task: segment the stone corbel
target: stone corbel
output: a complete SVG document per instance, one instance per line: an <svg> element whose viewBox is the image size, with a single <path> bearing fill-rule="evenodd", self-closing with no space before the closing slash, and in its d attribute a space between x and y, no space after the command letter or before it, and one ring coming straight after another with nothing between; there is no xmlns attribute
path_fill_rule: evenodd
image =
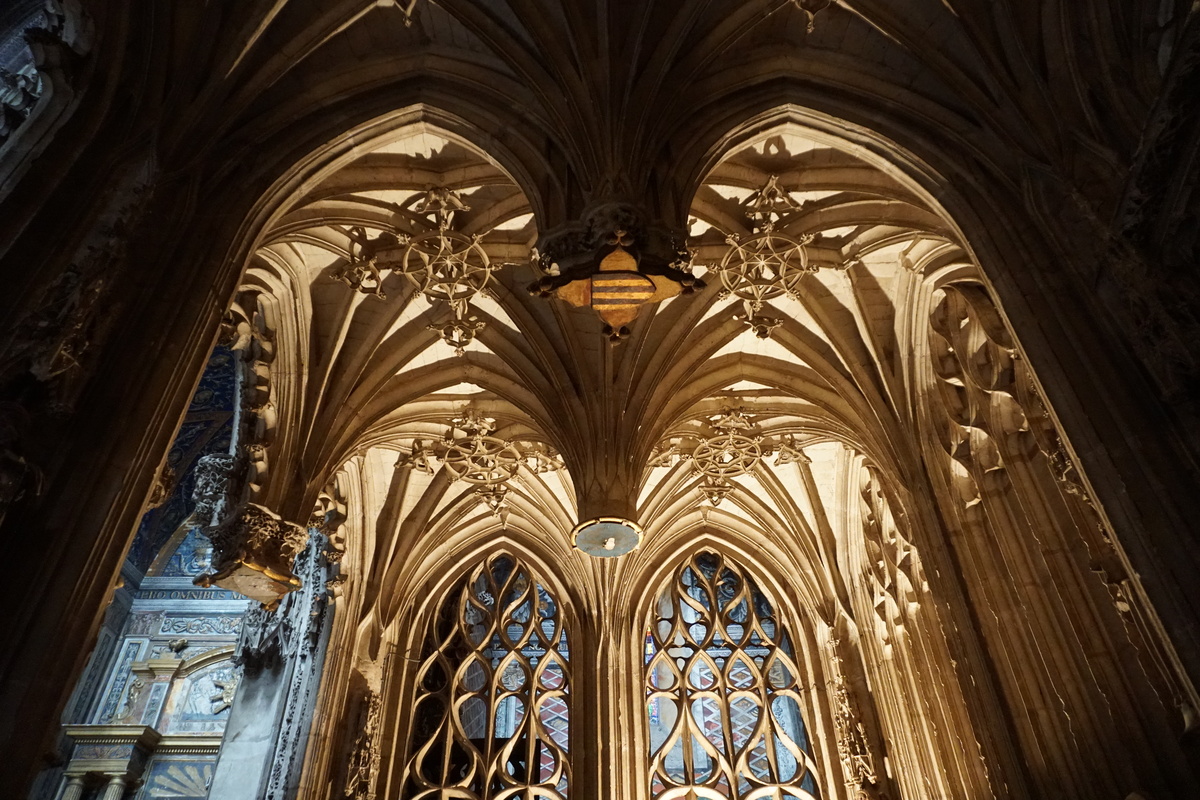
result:
<svg viewBox="0 0 1200 800"><path fill-rule="evenodd" d="M638 270L648 275L660 275L680 284L687 293L703 287L705 283L679 267L688 263L690 256L683 244L686 238L686 232L669 229L666 225L648 222L640 209L630 203L611 202L594 206L577 221L546 232L539 241L535 263L547 275L529 287L531 292L544 294L573 281L589 277L599 270L602 258L620 244L637 259ZM619 241L614 237L618 231L621 235Z"/></svg>
<svg viewBox="0 0 1200 800"><path fill-rule="evenodd" d="M265 507L252 503L244 503L217 525L203 531L213 544L213 571L196 577L194 584L204 587L219 586L255 600L272 609L284 595L299 588L302 582L292 571L296 555L304 548L308 540L308 531L300 525L286 521Z"/></svg>

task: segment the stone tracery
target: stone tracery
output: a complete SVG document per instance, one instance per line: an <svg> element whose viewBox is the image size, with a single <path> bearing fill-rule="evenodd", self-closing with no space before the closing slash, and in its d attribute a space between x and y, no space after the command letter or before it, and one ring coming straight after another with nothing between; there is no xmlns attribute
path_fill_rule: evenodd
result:
<svg viewBox="0 0 1200 800"><path fill-rule="evenodd" d="M681 789L733 797L793 797L809 800L817 795L805 726L800 718L799 674L787 623L778 617L751 577L715 553L699 553L678 571L670 588L660 597L647 634L645 680L651 741L650 770L651 797L681 797Z"/></svg>
<svg viewBox="0 0 1200 800"><path fill-rule="evenodd" d="M861 292L864 311L879 301L862 276L884 274L911 284L923 280L922 266L945 258L954 245L927 232L919 209L910 214L920 233L906 236L865 225L814 231L803 214L859 201L855 194L807 197L802 193L786 207L814 265L838 267L810 275L805 293L774 296L760 306L781 321L769 342L715 312L719 284L659 305L656 314L634 324L609 368L629 382L625 401L647 422L643 436L622 442L612 433L636 429L628 422L615 423L593 399L605 396L588 355L572 365L548 331L576 345L596 336L590 322L555 314L554 306L509 289L506 275L478 305L487 322L470 350L459 358L429 329L412 290L380 273L388 305L337 294L339 285L303 277L340 270L356 250L331 246L327 257L308 242L340 242L338 228L301 230L284 218L282 239L265 243L262 258L309 284L319 315L312 320L317 342L337 331L361 329L361 335L337 333L308 374L328 375L318 403L303 413L330 433L312 444L329 465L340 463L355 488L344 495L349 513L343 525L347 544L341 602L387 641L416 597L389 596L384 587L414 570L391 554L498 535L531 538L559 551L585 593L603 592L614 577L593 577L561 533L585 515L587 504L636 489L640 496L629 517L650 520L649 542L694 518L718 529L763 531L777 524L804 544L786 546L816 574L810 603L860 614L837 565L847 558L863 560L867 616L855 618L887 647L900 629L920 638L922 651L942 649L936 666L907 655L885 669L889 651L846 651L838 658L881 659L876 667L821 666L821 673L857 676L853 707L872 700L865 683L881 683L911 697L911 683L953 670L937 628L906 621L900 610L921 602L910 593L929 591L918 575L913 547L892 528L877 528L888 512L864 513L866 540L838 510L877 503L878 484L830 494L829 478L865 450L888 454L903 425L875 432L862 424L864 405L883 409L888 402L876 387L898 379L885 371L875 379L861 372L861 352L901 348L875 311L862 315L858 328L834 323L828 311L846 289ZM902 736L906 725L930 731L961 723L962 713L910 709L901 716L863 712L828 728L816 759L837 765L844 751L857 753L858 767L835 781L883 791L883 778L863 766L885 735ZM769 174L746 178L744 166L718 166L695 204L697 263L720 258L725 242L706 220L733 218L757 186L770 185ZM470 510L480 497L473 482L457 481L455 449L440 446L448 419L463 418L463 437L492 437L497 447L477 479L501 517ZM959 781L987 781L940 762L952 759L947 738L908 747L914 788L932 771L959 770ZM787 131L769 148L744 150L760 169L781 173L812 144ZM398 672L384 670L378 634L355 634L361 674L385 673L383 688L404 684ZM520 262L515 225L501 224L479 240L498 260ZM402 780L398 753L380 761L376 792ZM709 493L720 507L679 506L675 499L690 486ZM461 186L460 224L470 230L478 191ZM553 403L565 374L583 386L581 400ZM395 527L395 544L365 528L362 512ZM336 360L377 383L357 386L332 368ZM733 455L712 437L747 439ZM658 349L638 349L638 340L665 337ZM359 222L369 224L374 213L364 201ZM395 197L419 198L415 185ZM341 413L339 401L355 407L354 416ZM394 185L404 186L404 169L397 168ZM486 432L467 418L488 419ZM657 386L639 374L660 375ZM817 355L833 346L836 358ZM452 144L444 151L466 159ZM510 280L522 281L519 265Z"/></svg>
<svg viewBox="0 0 1200 800"><path fill-rule="evenodd" d="M571 789L571 766L568 754L570 732L568 712L573 680L568 634L556 600L522 562L503 554L488 558L444 599L428 625L409 725L412 730L401 796L408 798L442 797L448 792L475 800L501 798L535 790L539 797L562 800Z"/></svg>

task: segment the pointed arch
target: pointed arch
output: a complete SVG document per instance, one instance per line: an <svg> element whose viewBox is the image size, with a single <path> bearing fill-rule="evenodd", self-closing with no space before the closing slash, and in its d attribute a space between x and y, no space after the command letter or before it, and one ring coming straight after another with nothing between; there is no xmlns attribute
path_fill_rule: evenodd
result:
<svg viewBox="0 0 1200 800"><path fill-rule="evenodd" d="M568 627L555 594L523 560L504 549L484 556L444 593L424 622L419 661L413 681L413 695L399 797L417 800L447 796L487 800L535 789L540 797L562 800L570 788L570 738L569 707L572 681Z"/></svg>
<svg viewBox="0 0 1200 800"><path fill-rule="evenodd" d="M813 799L817 797L816 770L801 712L803 679L788 621L780 619L771 602L748 571L715 551L701 550L674 571L673 579L660 593L646 624L644 676L650 744L649 765L650 796L656 800L685 796L734 798L767 797Z"/></svg>

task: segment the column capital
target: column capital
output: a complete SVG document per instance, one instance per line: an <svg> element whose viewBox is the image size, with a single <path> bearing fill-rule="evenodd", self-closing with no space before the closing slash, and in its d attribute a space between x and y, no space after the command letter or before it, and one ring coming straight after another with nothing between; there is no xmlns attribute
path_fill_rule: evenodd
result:
<svg viewBox="0 0 1200 800"><path fill-rule="evenodd" d="M153 753L161 737L160 733L149 726L137 725L66 725L63 730L76 743L66 770L67 775L80 777L81 782L86 774L98 774L113 779L119 777L122 782L135 780L139 778L151 753Z"/></svg>

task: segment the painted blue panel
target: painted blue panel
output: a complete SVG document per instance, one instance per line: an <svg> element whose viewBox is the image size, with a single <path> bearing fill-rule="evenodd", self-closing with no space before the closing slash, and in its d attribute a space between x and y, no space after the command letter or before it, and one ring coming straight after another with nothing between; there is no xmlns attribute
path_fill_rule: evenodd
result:
<svg viewBox="0 0 1200 800"><path fill-rule="evenodd" d="M200 534L198 528L194 528L185 536L160 573L162 577L193 577L206 571L211 563L211 544L208 539Z"/></svg>
<svg viewBox="0 0 1200 800"><path fill-rule="evenodd" d="M195 479L194 468L200 456L228 451L233 433L234 408L237 401L236 382L237 354L224 347L216 347L212 354L166 460L177 476L177 482L169 498L159 507L148 511L143 517L128 556L131 563L144 573L160 550L192 511L191 497ZM186 537L179 549L186 561L188 543ZM167 574L182 575L198 575L200 570L196 572L179 571Z"/></svg>

